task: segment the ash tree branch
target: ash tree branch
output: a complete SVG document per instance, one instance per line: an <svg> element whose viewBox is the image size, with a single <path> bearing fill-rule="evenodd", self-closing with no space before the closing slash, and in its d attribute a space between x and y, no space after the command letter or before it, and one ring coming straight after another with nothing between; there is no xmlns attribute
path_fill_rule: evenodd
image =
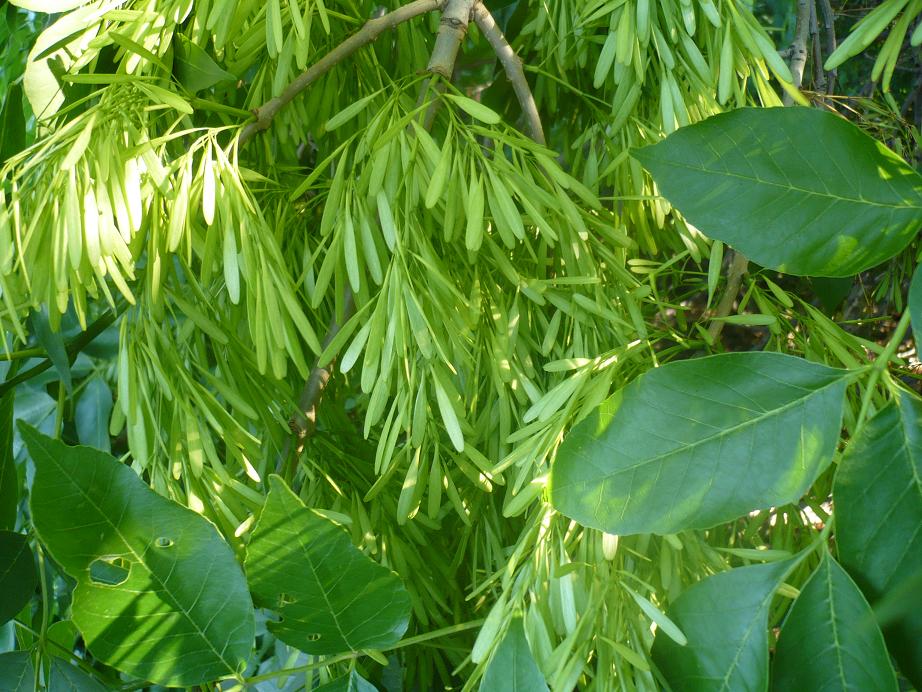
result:
<svg viewBox="0 0 922 692"><path fill-rule="evenodd" d="M521 60L515 53L496 23L495 19L489 11L482 3L478 2L474 7L473 11L474 19L481 32L490 44L504 68L506 74L512 85L526 121L529 134L533 140L542 145L546 144L545 137L539 113L522 66Z"/></svg>
<svg viewBox="0 0 922 692"><path fill-rule="evenodd" d="M439 74L447 79L451 79L458 53L462 42L466 34L471 15L472 8L477 0L446 0L443 8L438 35L426 71Z"/></svg>
<svg viewBox="0 0 922 692"><path fill-rule="evenodd" d="M278 97L273 98L254 110L256 119L243 129L239 142L243 145L259 132L268 129L277 113L308 87L338 64L363 47L375 41L382 33L416 17L439 9L443 6L444 0L414 0L391 12L366 22L360 30L353 34L293 80Z"/></svg>
<svg viewBox="0 0 922 692"><path fill-rule="evenodd" d="M794 40L791 49L790 69L793 77L793 84L795 88L800 89L802 85L808 56L807 46L810 30L811 7L814 0L798 0ZM792 105L793 99L786 93L784 99L785 105Z"/></svg>

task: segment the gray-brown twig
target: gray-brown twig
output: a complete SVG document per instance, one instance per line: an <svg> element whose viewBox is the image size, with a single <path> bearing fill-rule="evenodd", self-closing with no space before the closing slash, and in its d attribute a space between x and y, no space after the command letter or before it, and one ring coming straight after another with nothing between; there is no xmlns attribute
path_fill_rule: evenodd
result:
<svg viewBox="0 0 922 692"><path fill-rule="evenodd" d="M427 68L429 72L440 74L447 79L451 79L460 46L466 34L473 5L479 0L446 0L443 7L439 30Z"/></svg>
<svg viewBox="0 0 922 692"><path fill-rule="evenodd" d="M748 269L748 260L746 256L739 252L734 251L730 263L727 279L727 286L715 311L707 333L713 342L719 336L725 324L723 320L714 318L720 318L728 316L732 310L734 302L738 296L743 277Z"/></svg>
<svg viewBox="0 0 922 692"><path fill-rule="evenodd" d="M795 33L791 53L790 68L793 78L793 84L798 90L802 85L808 54L807 45L809 37L812 0L798 0ZM792 97L786 93L784 97L784 105L792 105L793 101Z"/></svg>
<svg viewBox="0 0 922 692"><path fill-rule="evenodd" d="M444 0L415 0L380 17L372 19L365 23L361 29L334 48L290 83L281 94L255 109L254 114L257 118L244 128L240 137L240 144L245 143L257 133L269 127L277 113L298 95L335 66L361 48L376 40L380 34L418 16L442 8Z"/></svg>
<svg viewBox="0 0 922 692"><path fill-rule="evenodd" d="M490 44L504 68L505 72L511 83L527 123L529 135L537 142L544 145L546 141L541 121L534 98L529 86L520 60L502 33L488 9L483 4L478 2L474 7L473 11L474 19L481 32Z"/></svg>

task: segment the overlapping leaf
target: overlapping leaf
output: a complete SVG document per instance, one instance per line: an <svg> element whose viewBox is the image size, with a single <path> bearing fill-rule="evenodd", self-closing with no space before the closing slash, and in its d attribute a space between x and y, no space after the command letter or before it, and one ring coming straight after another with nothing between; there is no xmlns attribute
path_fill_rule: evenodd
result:
<svg viewBox="0 0 922 692"><path fill-rule="evenodd" d="M25 651L14 651L0 654L0 688L7 692L34 692L35 670L29 652Z"/></svg>
<svg viewBox="0 0 922 692"><path fill-rule="evenodd" d="M195 513L157 495L146 486L131 469L102 452L84 447L69 447L22 424L21 432L37 469L30 501L34 526L41 541L64 570L77 580L71 614L90 651L100 660L131 675L165 685L190 686L236 672L250 655L255 629L252 604L242 572L230 549L210 523Z"/></svg>
<svg viewBox="0 0 922 692"><path fill-rule="evenodd" d="M786 619L782 629L772 667L772 687L779 692L796 689L815 690L861 690L869 692L897 690L896 678L882 636L870 607L855 584L842 568L827 552L822 561L802 590Z"/></svg>
<svg viewBox="0 0 922 692"><path fill-rule="evenodd" d="M525 633L522 618L517 616L512 621L506 633L486 669L479 690L483 692L539 692L548 690L548 686L533 657Z"/></svg>
<svg viewBox="0 0 922 692"><path fill-rule="evenodd" d="M918 685L922 685L922 611L910 604L922 578L922 433L922 401L908 393L902 393L899 398L875 415L849 447L838 469L833 492L836 509L836 534L840 561L855 579L871 603L876 604L886 595L903 593L898 614L893 624L885 629L888 642L904 673Z"/></svg>
<svg viewBox="0 0 922 692"><path fill-rule="evenodd" d="M739 109L681 129L659 143L636 151L635 155L652 174L663 195L706 235L727 243L761 265L794 274L821 276L848 276L875 266L900 252L916 235L922 222L922 177L890 150L842 118L820 109L791 108L783 109Z"/></svg>
<svg viewBox="0 0 922 692"><path fill-rule="evenodd" d="M19 498L19 481L13 454L13 423L14 391L11 390L0 399L0 530L15 528Z"/></svg>
<svg viewBox="0 0 922 692"><path fill-rule="evenodd" d="M668 610L668 614L686 636L687 644L683 647L661 632L657 632L652 650L653 659L673 689L688 692L766 690L768 683L768 667L769 661L767 621L771 598L792 565L787 561L740 568L717 574L698 583L682 594Z"/></svg>
<svg viewBox="0 0 922 692"><path fill-rule="evenodd" d="M0 531L0 624L7 622L23 608L32 596L38 581L33 554L25 535L6 531Z"/></svg>
<svg viewBox="0 0 922 692"><path fill-rule="evenodd" d="M792 502L800 497L830 461L838 439L844 399L846 372L781 354L767 353L734 353L672 363L648 372L609 400L567 435L551 471L551 500L558 510L583 524L615 534L670 533L691 528L706 528L756 509Z"/></svg>
<svg viewBox="0 0 922 692"><path fill-rule="evenodd" d="M269 628L279 639L307 653L319 655L366 649L384 649L398 642L407 629L410 606L408 593L396 575L364 555L352 545L347 534L338 526L305 506L278 476L271 476L270 491L247 550L246 571L255 602L279 613L281 621L269 623Z"/></svg>

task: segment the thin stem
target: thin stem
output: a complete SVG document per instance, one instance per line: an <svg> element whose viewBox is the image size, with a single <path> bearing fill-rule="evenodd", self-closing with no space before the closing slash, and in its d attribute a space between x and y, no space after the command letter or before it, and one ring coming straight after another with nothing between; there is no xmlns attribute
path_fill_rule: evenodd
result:
<svg viewBox="0 0 922 692"><path fill-rule="evenodd" d="M826 39L826 56L830 55L837 49L837 41L835 29L835 14L831 4L830 0L817 0L823 17L824 31ZM837 68L826 72L826 94L834 93L837 76Z"/></svg>
<svg viewBox="0 0 922 692"><path fill-rule="evenodd" d="M268 129L277 113L312 84L338 64L363 47L375 41L380 34L418 16L441 8L444 0L414 0L407 4L380 17L372 19L365 23L362 28L334 48L313 65L303 72L288 85L280 95L269 100L254 110L255 120L244 127L238 142L243 144L250 140L257 132Z"/></svg>
<svg viewBox="0 0 922 692"><path fill-rule="evenodd" d="M90 343L115 321L119 314L120 310L109 310L88 326L87 330L74 337L66 346L66 350L71 361ZM8 379L0 384L0 397L13 388L20 384L33 378L52 367L53 363L49 357L40 363L14 377Z"/></svg>
<svg viewBox="0 0 922 692"><path fill-rule="evenodd" d="M245 684L250 685L279 677L300 673L356 659L363 654L359 651L339 655L323 660L299 666L271 672L245 679ZM459 633L480 627L485 620L481 619L454 625L430 632L405 639L386 650L391 651L411 646L435 639ZM227 680L236 679L235 677L226 677Z"/></svg>
<svg viewBox="0 0 922 692"><path fill-rule="evenodd" d="M45 354L44 348L36 347L3 353L0 353L0 361L8 361L25 360L30 358L39 357Z"/></svg>
<svg viewBox="0 0 922 692"><path fill-rule="evenodd" d="M716 341L724 327L725 322L717 318L728 317L739 292L743 277L748 269L748 258L740 252L733 251L730 267L728 271L727 286L715 311L708 332L711 342Z"/></svg>
<svg viewBox="0 0 922 692"><path fill-rule="evenodd" d="M512 85L526 121L529 135L534 140L542 145L546 144L543 128L534 97L526 79L522 63L502 33L488 9L481 3L477 3L473 9L474 20L481 32L490 44L504 68L506 74Z"/></svg>
<svg viewBox="0 0 922 692"><path fill-rule="evenodd" d="M282 455L279 461L278 470L282 472L282 465L288 460L297 459L303 449L304 439L312 434L316 427L316 410L321 396L332 374L334 359L322 366L318 360L305 383L299 398L298 410L289 422L297 441L296 454L291 456L292 438L287 441ZM345 292L342 317L338 320L335 310L322 344L321 352L325 350L340 331L342 326L351 316L354 311L354 300L352 292L347 288ZM290 468L288 479L290 482L294 474L294 468Z"/></svg>
<svg viewBox="0 0 922 692"><path fill-rule="evenodd" d="M865 386L855 427L852 437L856 437L862 429L867 419L871 403L876 390L876 386L882 374L886 372L889 362L902 341L908 329L910 322L910 312L905 310L889 341L872 365L869 377Z"/></svg>

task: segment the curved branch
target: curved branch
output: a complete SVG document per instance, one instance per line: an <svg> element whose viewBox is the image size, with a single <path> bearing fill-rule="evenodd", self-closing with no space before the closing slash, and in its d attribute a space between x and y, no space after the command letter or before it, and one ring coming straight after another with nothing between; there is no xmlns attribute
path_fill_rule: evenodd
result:
<svg viewBox="0 0 922 692"><path fill-rule="evenodd" d="M504 68L506 74L512 85L525 117L529 134L538 143L544 145L546 141L539 113L532 93L529 86L520 60L502 33L489 10L481 2L477 2L473 10L474 19L481 32L490 44Z"/></svg>
<svg viewBox="0 0 922 692"><path fill-rule="evenodd" d="M361 48L376 40L380 34L420 15L440 9L444 5L444 0L415 0L380 17L372 19L365 23L361 29L334 48L290 83L280 95L269 100L254 110L256 119L243 129L239 142L244 144L259 132L268 129L277 113L308 87L338 64Z"/></svg>

